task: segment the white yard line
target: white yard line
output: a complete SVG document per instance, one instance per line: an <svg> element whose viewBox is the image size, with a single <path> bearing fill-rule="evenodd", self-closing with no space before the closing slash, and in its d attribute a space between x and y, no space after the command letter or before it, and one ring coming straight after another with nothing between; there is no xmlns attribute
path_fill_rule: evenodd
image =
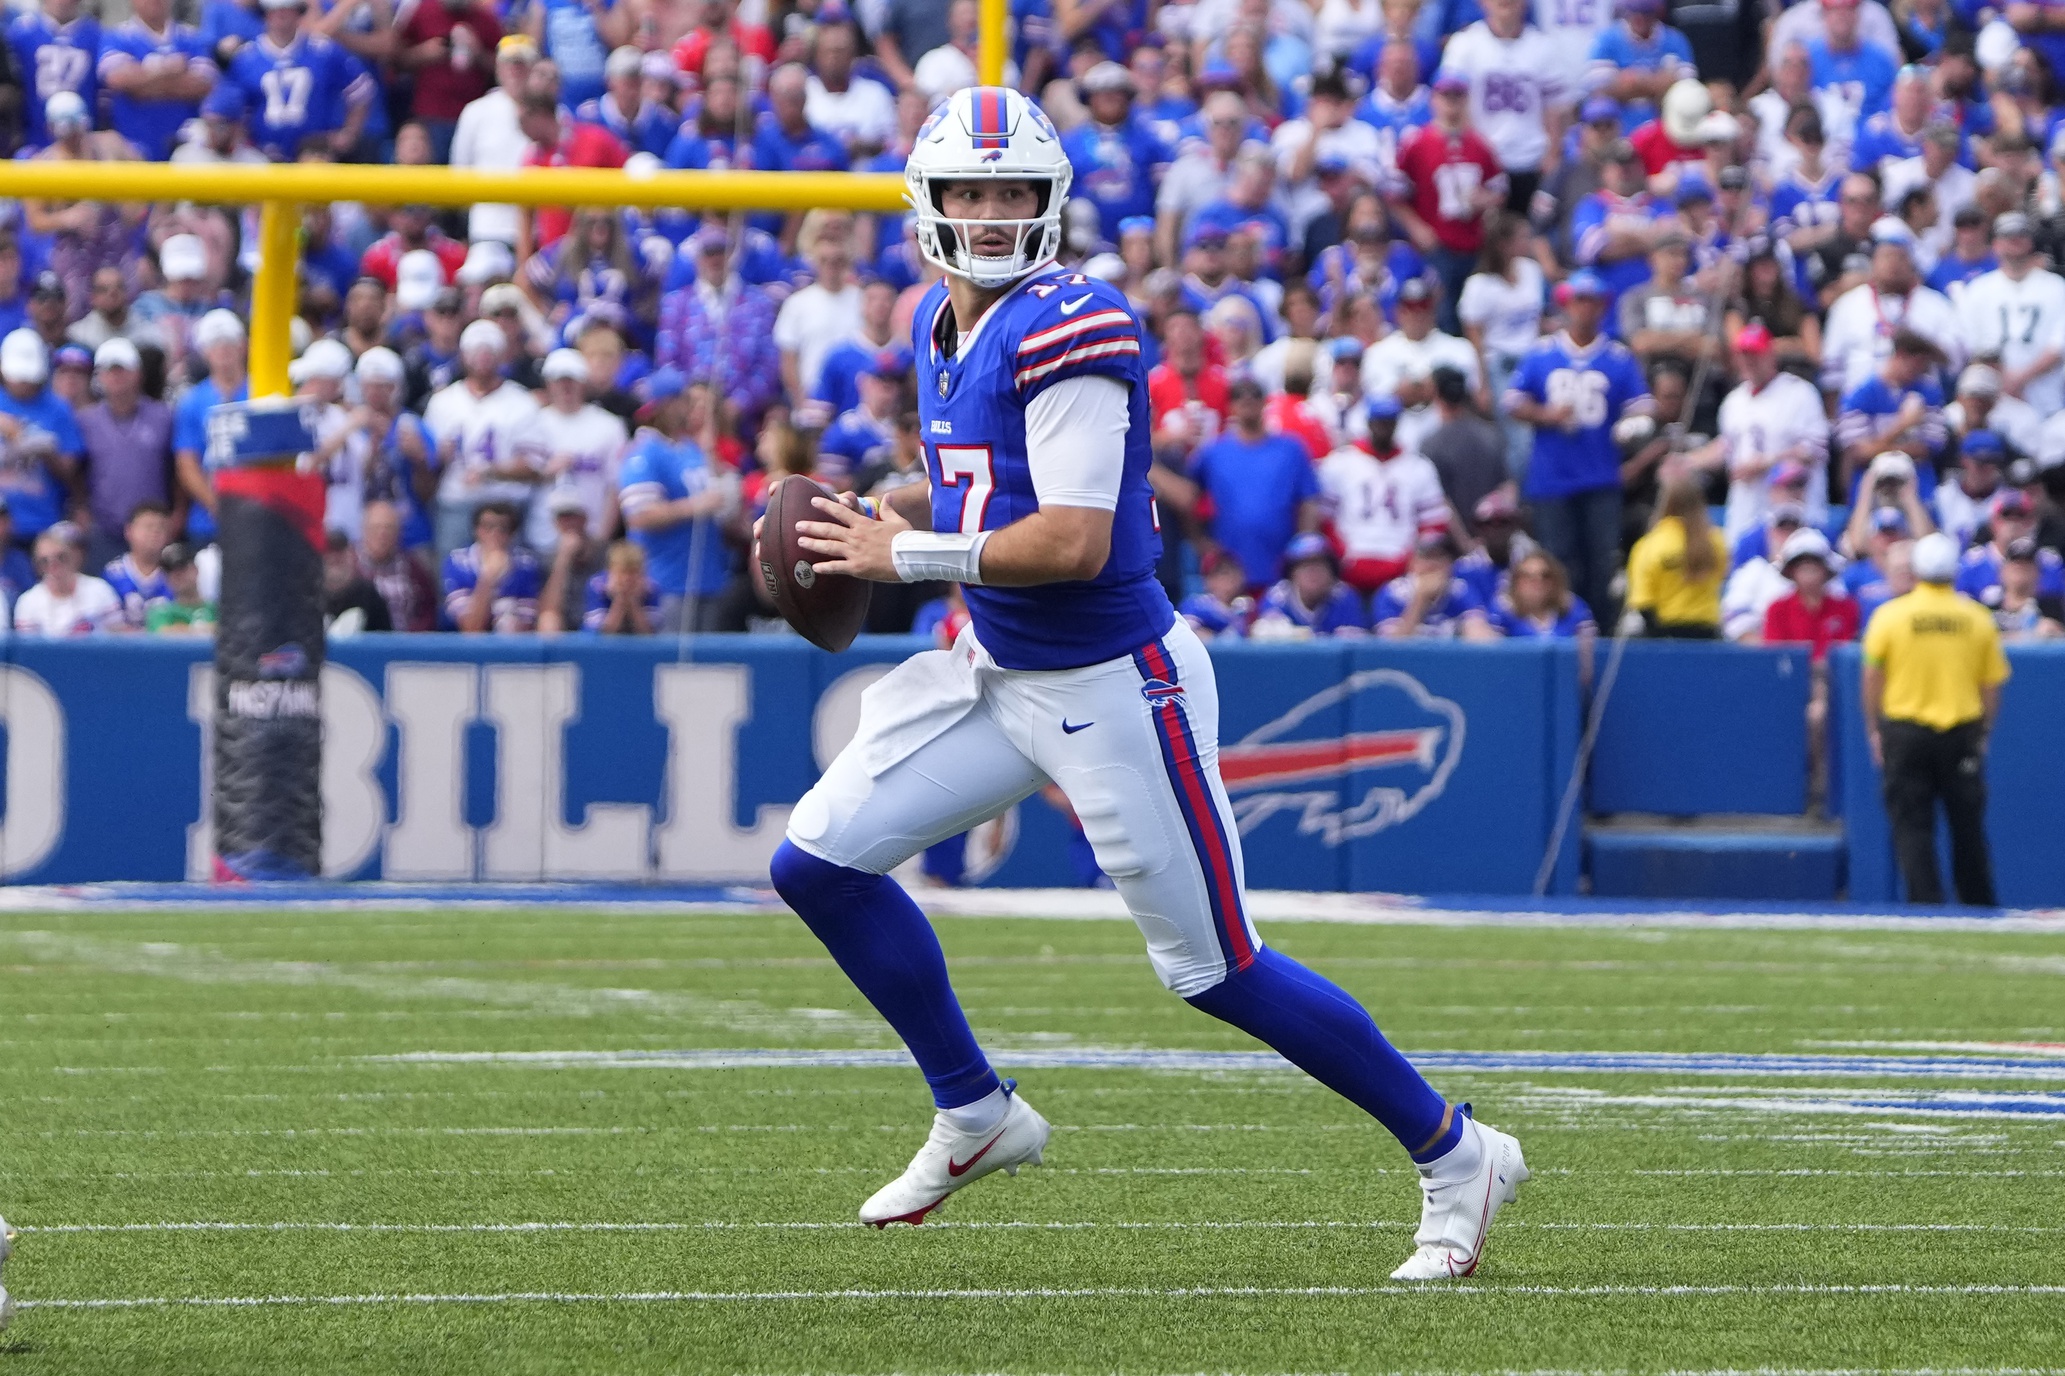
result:
<svg viewBox="0 0 2065 1376"><path fill-rule="evenodd" d="M785 1290L747 1291L529 1292L429 1294L385 1293L313 1295L121 1297L117 1298L27 1298L16 1301L18 1309L93 1310L172 1307L236 1308L378 1305L463 1305L533 1303L584 1304L670 1303L706 1304L865 1301L1141 1299L1145 1300L1532 1297L1538 1298L1873 1297L2065 1296L2065 1285L1949 1284L1863 1284L1495 1286L1477 1284L1279 1287L1135 1287Z"/></svg>
<svg viewBox="0 0 2065 1376"><path fill-rule="evenodd" d="M467 1234L779 1232L864 1232L869 1226L857 1221L663 1221L641 1222L536 1221L497 1223L397 1223L322 1221L237 1222L193 1221L183 1222L83 1223L14 1226L23 1235L166 1233L276 1233ZM1850 1233L2051 1234L2065 1232L2064 1226L1946 1223L1737 1223L1543 1222L1510 1220L1501 1228L1589 1232L1731 1233ZM1104 1221L938 1221L925 1225L932 1230L1064 1232L1103 1230L1122 1232L1374 1230L1413 1227L1417 1219L1304 1221L1274 1220L1116 1222Z"/></svg>

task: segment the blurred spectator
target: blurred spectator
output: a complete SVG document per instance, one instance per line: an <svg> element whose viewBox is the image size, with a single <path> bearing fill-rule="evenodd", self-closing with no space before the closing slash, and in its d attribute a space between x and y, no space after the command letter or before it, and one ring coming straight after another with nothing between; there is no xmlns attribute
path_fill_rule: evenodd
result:
<svg viewBox="0 0 2065 1376"><path fill-rule="evenodd" d="M443 579L446 617L458 631L506 633L531 631L536 627L541 576L534 557L514 541L519 519L518 508L510 502L489 499L472 511L473 543L454 549L445 559Z"/></svg>
<svg viewBox="0 0 2065 1376"><path fill-rule="evenodd" d="M913 84L913 65L924 55L948 41L948 8L934 0L886 0L881 25L875 35L877 58L899 88Z"/></svg>
<svg viewBox="0 0 2065 1376"><path fill-rule="evenodd" d="M1526 220L1518 216L1502 216L1487 232L1478 268L1466 278L1453 311L1457 320L1443 328L1459 328L1478 354L1486 393L1495 398L1503 396L1520 361L1541 334L1545 287L1541 265L1531 256L1532 232ZM1527 428L1507 418L1502 425L1506 448L1516 472L1526 455L1529 438Z"/></svg>
<svg viewBox="0 0 2065 1376"><path fill-rule="evenodd" d="M530 153L534 137L523 128L522 111L538 56L534 42L525 34L508 34L493 41L494 85L469 97L450 135L449 154L437 156L454 167L491 171L513 171L523 166ZM474 241L492 240L518 246L527 212L507 204L485 203L473 206L468 215L468 237Z"/></svg>
<svg viewBox="0 0 2065 1376"><path fill-rule="evenodd" d="M576 350L560 348L547 356L541 368L547 403L518 435L517 442L542 482L540 498L533 501L524 534L525 542L541 555L564 544L563 517L569 509L581 512L588 540L598 547L616 523L617 465L629 437L622 421L586 398L587 363ZM577 615L565 624L577 624Z"/></svg>
<svg viewBox="0 0 2065 1376"><path fill-rule="evenodd" d="M1070 197L1083 197L1096 206L1104 239L1117 244L1122 220L1136 216L1153 216L1158 187L1172 160L1171 152L1135 112L1136 83L1131 73L1120 64L1107 60L1092 67L1078 82L1090 119L1064 134L1062 142L1074 171Z"/></svg>
<svg viewBox="0 0 2065 1376"><path fill-rule="evenodd" d="M1765 644L1805 643L1811 646L1814 663L1824 661L1830 644L1855 640L1861 628L1857 604L1839 583L1834 583L1834 557L1825 535L1811 527L1793 532L1780 551L1779 570L1794 588L1769 606L1761 635Z"/></svg>
<svg viewBox="0 0 2065 1376"><path fill-rule="evenodd" d="M627 528L646 552L649 574L660 594L658 629L670 634L713 630L721 611L718 599L728 580L730 558L721 533L721 521L738 503L736 475L721 471L691 435L704 432L709 422L709 390L664 367L645 381L647 400L639 415L645 423L634 438L621 466L619 501Z"/></svg>
<svg viewBox="0 0 2065 1376"><path fill-rule="evenodd" d="M1834 430L1852 506L1861 500L1864 469L1890 450L1905 455L1922 501L1932 498L1936 482L1935 463L1947 440L1942 391L1932 375L1944 356L1930 339L1905 328L1894 331L1888 356L1876 373L1842 395Z"/></svg>
<svg viewBox="0 0 2065 1376"><path fill-rule="evenodd" d="M424 632L436 629L441 598L438 586L421 560L402 547L402 512L391 502L376 499L366 502L357 556L359 571L373 581L387 607L391 625L398 631Z"/></svg>
<svg viewBox="0 0 2065 1376"><path fill-rule="evenodd" d="M397 537L410 548L429 547L435 539L428 506L434 499L436 480L434 446L420 415L402 408L406 366L396 353L382 346L365 349L353 369L361 400L350 419L370 443L363 488L366 518L376 502L390 506L398 526Z"/></svg>
<svg viewBox="0 0 2065 1376"><path fill-rule="evenodd" d="M764 288L743 282L731 255L732 239L722 220L712 218L691 238L696 276L692 283L669 292L662 300L653 358L657 367L678 369L687 381L710 386L736 424L754 426L769 405L781 395L785 362L776 339L777 307Z"/></svg>
<svg viewBox="0 0 2065 1376"><path fill-rule="evenodd" d="M1722 594L1722 633L1727 640L1755 644L1763 635L1769 606L1792 591L1792 584L1779 569L1781 553L1787 541L1806 524L1805 508L1798 500L1779 500L1771 509L1764 524L1738 541Z"/></svg>
<svg viewBox="0 0 2065 1376"><path fill-rule="evenodd" d="M1313 532L1292 539L1282 553L1284 576L1268 588L1259 605L1250 633L1257 639L1273 639L1366 634L1369 624L1362 599L1354 590L1339 581L1337 561L1325 538Z"/></svg>
<svg viewBox="0 0 2065 1376"><path fill-rule="evenodd" d="M439 445L436 466L441 475L437 496L436 541L439 550L456 551L476 525L474 512L489 502L520 513L539 477L519 443L540 409L530 390L504 378L502 371L508 350L504 331L491 321L478 320L467 326L460 339L461 377L429 399L423 421Z"/></svg>
<svg viewBox="0 0 2065 1376"><path fill-rule="evenodd" d="M603 73L603 90L599 95L574 105L574 118L606 130L631 152L664 156L681 124L672 107L647 95L646 68L655 60L667 86L671 89L674 73L671 61L665 54L647 54L634 46L619 46L607 56ZM628 14L628 5L611 0L605 14ZM561 11L574 7L563 4L557 7Z"/></svg>
<svg viewBox="0 0 2065 1376"><path fill-rule="evenodd" d="M527 144L520 161L524 168L580 167L585 168L622 168L630 152L612 133L598 125L580 123L564 115L556 98L545 93L526 93L520 106L519 123ZM532 252L551 248L565 235L576 213L564 206L540 206L522 224L516 246L518 256L527 260ZM598 221L612 229L619 244L623 238L622 218L609 207L587 209L584 213L591 224Z"/></svg>
<svg viewBox="0 0 2065 1376"><path fill-rule="evenodd" d="M225 76L210 91L201 103L198 125L189 126L190 133L170 154L169 161L176 163L213 164L265 164L273 160L250 140L246 127L249 105L243 87ZM210 9L242 9L234 0L221 0Z"/></svg>
<svg viewBox="0 0 2065 1376"><path fill-rule="evenodd" d="M891 87L855 72L860 38L856 25L846 18L833 19L822 13L815 34L806 81L805 122L838 138L850 158L870 155L893 141L897 127L896 101Z"/></svg>
<svg viewBox="0 0 2065 1376"><path fill-rule="evenodd" d="M191 546L181 543L166 545L161 556L161 570L170 595L150 604L146 613L145 630L152 634L212 636L217 620L217 606L204 598L200 590L200 576Z"/></svg>
<svg viewBox="0 0 2065 1376"><path fill-rule="evenodd" d="M1890 362L1899 337L1922 341L1934 353L1934 363L1960 367L1963 357L1960 326L1954 307L1939 293L1921 284L1915 267L1913 237L1903 227L1876 230L1868 279L1830 304L1823 330L1822 382L1825 390L1839 390L1846 394L1866 385Z"/></svg>
<svg viewBox="0 0 2065 1376"><path fill-rule="evenodd" d="M647 574L644 549L630 540L616 541L608 549L605 568L586 582L582 628L603 635L647 635L655 633L659 620L659 597L656 587Z"/></svg>
<svg viewBox="0 0 2065 1376"><path fill-rule="evenodd" d="M2035 503L2023 492L2012 488L2002 492L1993 500L1983 542L1963 551L1955 583L1956 590L1990 607L1998 604L2008 549L2018 540L2035 537L2038 515ZM2035 556L2039 593L2049 596L2065 595L2065 563L2056 550L2039 546Z"/></svg>
<svg viewBox="0 0 2065 1376"><path fill-rule="evenodd" d="M1222 90L1205 100L1201 115L1204 139L1181 150L1162 180L1155 199L1159 256L1165 264L1175 261L1177 246L1185 241L1189 218L1205 206L1222 199L1232 180L1235 157L1241 148L1248 124L1246 108L1238 96Z"/></svg>
<svg viewBox="0 0 2065 1376"><path fill-rule="evenodd" d="M188 353L199 348L192 335L199 322L216 304L208 283L208 254L200 237L182 233L163 240L158 249L159 273L163 286L140 294L128 311L139 347L152 343L165 354L168 369L179 365Z"/></svg>
<svg viewBox="0 0 2065 1376"><path fill-rule="evenodd" d="M1445 71L1433 82L1433 120L1400 140L1396 167L1408 193L1395 200L1391 209L1415 247L1429 262L1443 287L1442 329L1458 330L1457 303L1484 245L1486 220L1507 202L1510 178L1492 145L1471 126L1469 77L1463 71Z"/></svg>
<svg viewBox="0 0 2065 1376"><path fill-rule="evenodd" d="M324 35L302 27L309 0L260 0L264 32L236 52L221 80L239 86L254 117L250 121L252 142L274 161L294 161L311 145L339 157L356 147L377 90L372 77L362 63Z"/></svg>
<svg viewBox="0 0 2065 1376"><path fill-rule="evenodd" d="M2065 435L2065 411L2048 418L2039 415L2026 401L2002 395L1999 371L1984 363L1971 363L1958 376L1955 399L1945 410L1945 423L1961 436L1984 428L1993 431L2015 450L2050 464L2057 452L2057 438Z"/></svg>
<svg viewBox="0 0 2065 1376"><path fill-rule="evenodd" d="M1682 474L1666 479L1655 523L1629 553L1627 606L1630 615L1639 614L1644 634L1681 639L1718 639L1721 625L1721 592L1730 554L1725 538L1709 522L1703 487L1695 475Z"/></svg>
<svg viewBox="0 0 2065 1376"><path fill-rule="evenodd" d="M208 368L207 376L186 391L175 409L172 436L175 473L185 511L185 539L198 547L212 541L215 533L215 492L203 464L208 446L207 415L216 405L249 400L245 329L242 320L230 310L216 309L203 316L194 327L193 344Z"/></svg>
<svg viewBox="0 0 2065 1376"><path fill-rule="evenodd" d="M910 81L936 105L953 93L977 82L978 0L949 0L946 9L946 33L944 41L917 56L911 67ZM1006 58L1004 79L1005 85L1016 86L1019 80L1016 64Z"/></svg>
<svg viewBox="0 0 2065 1376"><path fill-rule="evenodd" d="M1474 529L1470 515L1491 492L1512 489L1503 431L1473 407L1465 374L1445 365L1434 368L1432 379L1436 424L1420 443L1420 453L1432 464L1445 498L1468 534Z"/></svg>
<svg viewBox="0 0 2065 1376"><path fill-rule="evenodd" d="M366 249L360 261L360 272L376 279L391 292L398 287L401 264L409 254L424 251L434 254L443 269L444 282L449 285L468 258L468 244L448 237L435 223L434 213L429 206L409 205L396 208L388 216L389 231Z"/></svg>
<svg viewBox="0 0 2065 1376"><path fill-rule="evenodd" d="M91 352L108 340L119 336L134 342L135 335L140 332L130 316L130 291L122 269L116 265L97 269L92 276L89 288L90 310L67 329L67 339Z"/></svg>
<svg viewBox="0 0 2065 1376"><path fill-rule="evenodd" d="M386 632L395 629L388 605L373 582L365 576L357 561L350 536L340 528L327 531L323 560L324 610L329 636L342 639L364 632Z"/></svg>
<svg viewBox="0 0 2065 1376"><path fill-rule="evenodd" d="M800 63L785 63L772 72L767 87L768 110L759 118L753 141L753 166L763 171L826 172L847 170L850 165L848 151L837 135L813 124L807 113L808 72ZM783 217L775 214L753 216L751 222L771 233L781 230Z"/></svg>
<svg viewBox="0 0 2065 1376"><path fill-rule="evenodd" d="M119 600L123 626L130 630L144 629L151 604L172 596L160 562L170 534L170 510L160 501L146 501L136 505L123 529L126 551L106 564L102 573Z"/></svg>
<svg viewBox="0 0 2065 1376"><path fill-rule="evenodd" d="M1507 206L1522 213L1528 209L1549 155L1550 127L1571 99L1579 73L1557 67L1554 44L1526 21L1527 0L1486 0L1485 18L1451 38L1443 53L1441 72L1458 74L1468 81L1470 121L1493 149L1508 177Z"/></svg>
<svg viewBox="0 0 2065 1376"><path fill-rule="evenodd" d="M2001 438L1989 430L1977 429L1965 434L1958 444L1958 462L1953 472L1937 485L1933 503L1937 527L1951 536L1961 549L1971 544L1979 528L1986 523L1993 499L2000 490L2007 457Z"/></svg>
<svg viewBox="0 0 2065 1376"><path fill-rule="evenodd" d="M1995 621L2005 640L2054 639L2065 637L2065 595L2043 592L2040 556L2044 551L2031 536L2022 536L2010 542L2003 552L1997 600L1992 604Z"/></svg>
<svg viewBox="0 0 2065 1376"><path fill-rule="evenodd" d="M1341 555L1340 577L1366 597L1405 573L1420 541L1446 530L1448 511L1437 473L1427 458L1400 448L1394 438L1401 409L1395 396L1373 395L1367 401L1368 435L1332 452L1317 468L1320 502Z"/></svg>
<svg viewBox="0 0 2065 1376"><path fill-rule="evenodd" d="M875 366L884 349L907 351L907 334L900 337L892 322L898 292L893 284L877 276L862 281L861 316L857 331L828 351L821 365L817 386L812 390L812 400L823 403L832 417L842 414L860 402L858 377L865 371Z"/></svg>
<svg viewBox="0 0 2065 1376"><path fill-rule="evenodd" d="M582 625L587 611L590 580L602 566L602 545L590 532L587 509L579 493L571 488L555 488L534 503L533 513L542 512L550 523L549 535L529 538L530 547L551 558L540 598L539 631L554 634ZM535 513L530 524L538 523Z"/></svg>
<svg viewBox="0 0 2065 1376"><path fill-rule="evenodd" d="M1545 551L1536 548L1514 560L1507 583L1496 594L1489 611L1490 626L1508 639L1544 638L1592 640L1598 629L1588 606L1571 591L1567 576L1559 563Z"/></svg>
<svg viewBox="0 0 2065 1376"><path fill-rule="evenodd" d="M478 165L452 156L457 125L467 106L488 93L491 79L500 75L499 46L504 35L491 7L471 0L424 0L408 8L407 17L401 20L396 66L402 74L414 74L411 115L429 135L433 161L458 165ZM508 240L513 242L513 221ZM468 153L478 155L477 145Z"/></svg>
<svg viewBox="0 0 2065 1376"><path fill-rule="evenodd" d="M1200 563L1204 589L1183 600L1177 611L1202 638L1240 638L1246 634L1249 621L1255 613L1255 600L1247 594L1247 578L1237 558L1228 550L1220 549L1209 552Z"/></svg>
<svg viewBox="0 0 2065 1376"><path fill-rule="evenodd" d="M880 463L894 441L896 419L903 409L905 385L909 372L909 362L897 351L885 350L858 377L859 403L842 414L826 429L818 444L818 474L827 484L842 490L852 489L854 477L865 465Z"/></svg>
<svg viewBox="0 0 2065 1376"><path fill-rule="evenodd" d="M1747 325L1734 336L1734 350L1744 381L1722 401L1718 437L1709 447L1691 457L1696 464L1721 468L1729 480L1724 531L1732 545L1761 525L1775 497L1776 478L1782 473L1800 478L1809 521L1826 520L1828 497L1827 471L1830 437L1821 397L1812 384L1794 374L1780 371L1772 334L1761 322Z"/></svg>
<svg viewBox="0 0 2065 1376"><path fill-rule="evenodd" d="M114 591L103 579L81 573L85 545L76 528L61 521L41 533L34 542L34 563L40 581L20 594L13 607L13 628L18 636L54 639L118 630L122 624L122 607Z"/></svg>
<svg viewBox="0 0 2065 1376"><path fill-rule="evenodd" d="M98 80L112 93L109 102L112 129L148 159L161 162L169 156L183 126L198 115L200 103L216 83L219 70L198 31L173 19L172 0L130 0L130 18L104 32L97 71Z"/></svg>
<svg viewBox="0 0 2065 1376"><path fill-rule="evenodd" d="M1202 512L1213 543L1231 549L1255 587L1274 583L1283 566L1286 546L1294 535L1318 526L1320 489L1304 447L1289 437L1267 433L1263 423L1264 393L1252 378L1236 377L1228 388L1232 423L1228 431L1197 451L1189 473L1200 491L1200 508L1209 502L1209 513Z"/></svg>
<svg viewBox="0 0 2065 1376"><path fill-rule="evenodd" d="M633 39L637 20L630 0L541 0L524 10L523 27L541 54L557 65L562 102L570 108L604 97L610 57Z"/></svg>
<svg viewBox="0 0 2065 1376"><path fill-rule="evenodd" d="M861 289L851 278L850 217L835 217L824 211L812 211L798 240L813 271L813 281L788 296L781 306L774 325L773 340L780 350L780 374L785 392L793 405L801 405L816 387L824 358L835 343L856 334L861 324Z"/></svg>
<svg viewBox="0 0 2065 1376"><path fill-rule="evenodd" d="M1393 638L1427 638L1485 640L1498 638L1482 603L1468 582L1456 575L1457 547L1452 537L1444 532L1423 536L1415 547L1409 569L1380 589L1373 600L1371 619L1378 635Z"/></svg>
<svg viewBox="0 0 2065 1376"><path fill-rule="evenodd" d="M1434 406L1433 371L1442 366L1463 374L1470 393L1482 393L1482 378L1476 352L1466 341L1435 328L1438 286L1428 277L1413 277L1400 284L1397 301L1398 327L1363 354L1362 379L1366 395L1395 397L1404 408L1398 424L1399 443L1415 453L1441 420Z"/></svg>
<svg viewBox="0 0 2065 1376"><path fill-rule="evenodd" d="M26 544L63 519L67 490L75 480L85 448L72 412L49 388L49 360L43 341L31 330L17 329L0 340L0 495L5 495L12 518L14 540Z"/></svg>

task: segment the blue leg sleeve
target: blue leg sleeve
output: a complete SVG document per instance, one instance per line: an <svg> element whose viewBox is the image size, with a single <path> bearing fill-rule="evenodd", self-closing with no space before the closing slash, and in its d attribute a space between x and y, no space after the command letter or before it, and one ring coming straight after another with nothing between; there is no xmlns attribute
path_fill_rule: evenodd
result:
<svg viewBox="0 0 2065 1376"><path fill-rule="evenodd" d="M904 890L890 878L832 864L783 841L770 866L774 887L828 950L841 969L905 1042L924 1074L939 1108L955 1108L980 1100L1000 1085L974 1037L950 984L941 946L926 917Z"/></svg>
<svg viewBox="0 0 2065 1376"><path fill-rule="evenodd" d="M1433 1160L1460 1141L1463 1120L1387 1040L1361 1005L1342 989L1288 957L1265 946L1247 968L1231 974L1224 982L1187 999L1192 1005L1250 1034L1379 1120L1417 1160Z"/></svg>

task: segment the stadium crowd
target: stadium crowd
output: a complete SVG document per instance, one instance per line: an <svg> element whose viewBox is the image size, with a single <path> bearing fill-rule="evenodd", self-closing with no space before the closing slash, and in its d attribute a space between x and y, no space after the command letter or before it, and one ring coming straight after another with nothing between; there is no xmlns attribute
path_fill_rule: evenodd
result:
<svg viewBox="0 0 2065 1376"><path fill-rule="evenodd" d="M2065 10L2051 0L1801 0L1790 6L1618 0L1013 0L1010 79L1043 100L1075 169L1062 263L1121 286L1144 322L1166 585L1208 635L1588 636L1607 630L1814 644L1855 638L1877 604L1912 585L1912 541L1941 528L1965 549L1958 587L1988 603L2010 637L2065 635L2065 188ZM668 213L330 203L305 210L293 384L310 405L328 490L326 580L336 631L780 631L746 559L748 532L769 479L797 471L866 495L925 479L908 341L915 302L936 276L899 216ZM201 0L35 0L12 6L0 75L0 133L27 159L899 171L932 106L975 79L975 0ZM205 413L248 394L246 312L257 234L247 206L0 202L0 582L17 635L207 631L217 575ZM952 588L880 588L870 628L953 633L966 614Z"/></svg>

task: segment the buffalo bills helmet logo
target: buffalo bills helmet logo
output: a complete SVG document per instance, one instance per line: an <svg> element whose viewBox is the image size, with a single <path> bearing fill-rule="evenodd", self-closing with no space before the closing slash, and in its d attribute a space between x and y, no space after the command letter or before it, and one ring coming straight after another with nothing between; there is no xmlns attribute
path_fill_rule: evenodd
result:
<svg viewBox="0 0 2065 1376"><path fill-rule="evenodd" d="M257 661L258 676L262 679L298 679L308 676L309 661L306 651L299 643L290 642L272 651L261 653Z"/></svg>
<svg viewBox="0 0 2065 1376"><path fill-rule="evenodd" d="M1220 751L1220 773L1232 800L1239 831L1245 836L1279 813L1295 817L1297 834L1316 836L1330 847L1373 834L1411 819L1442 794L1463 753L1467 718L1458 703L1435 695L1409 674L1389 668L1356 672ZM1350 720L1376 719L1380 728L1341 730L1344 715Z"/></svg>

